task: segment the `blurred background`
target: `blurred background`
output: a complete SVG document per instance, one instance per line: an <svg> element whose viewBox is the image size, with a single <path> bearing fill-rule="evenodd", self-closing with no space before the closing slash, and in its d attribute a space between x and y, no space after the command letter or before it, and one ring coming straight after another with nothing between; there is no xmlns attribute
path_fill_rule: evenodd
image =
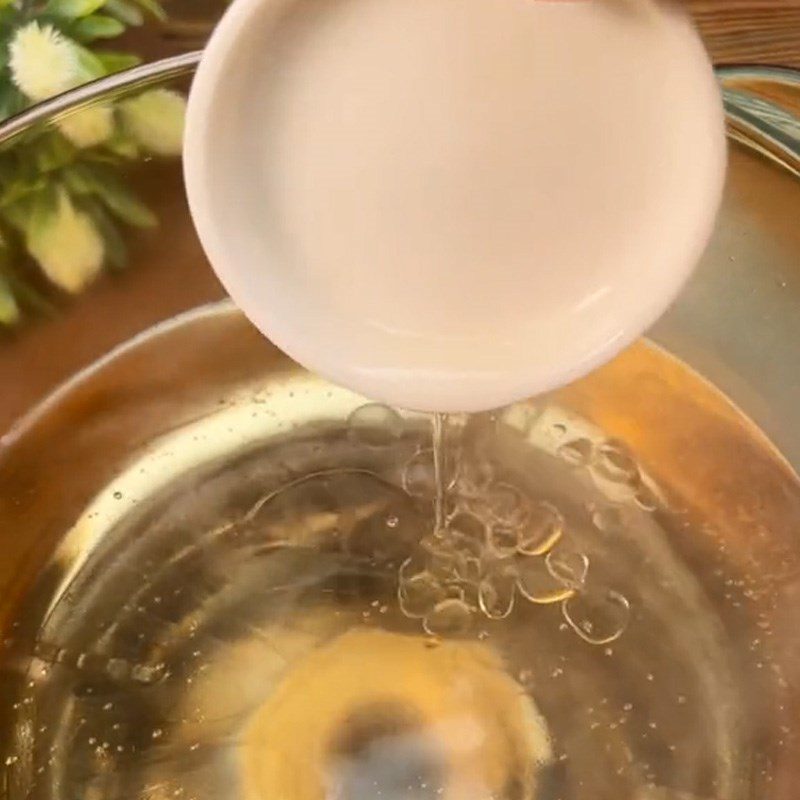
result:
<svg viewBox="0 0 800 800"><path fill-rule="evenodd" d="M800 0L683 0L692 12L716 62L722 64L756 63L800 67ZM158 58L164 55L201 47L226 4L221 0L166 0L165 6L170 18L164 25L137 31L129 37L131 47L137 48L149 58Z"/></svg>

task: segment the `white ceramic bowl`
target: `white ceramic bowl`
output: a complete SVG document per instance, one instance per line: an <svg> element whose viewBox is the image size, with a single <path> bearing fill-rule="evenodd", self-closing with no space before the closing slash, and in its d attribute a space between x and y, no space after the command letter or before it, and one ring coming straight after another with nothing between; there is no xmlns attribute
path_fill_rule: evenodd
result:
<svg viewBox="0 0 800 800"><path fill-rule="evenodd" d="M650 0L638 4L462 0L375 0L303 2L296 0L235 0L203 55L190 97L184 165L192 216L209 259L231 296L261 331L302 365L367 396L419 410L472 411L494 407L562 385L609 359L654 322L676 295L706 247L720 198L726 162L720 95L701 42L681 11Z"/></svg>

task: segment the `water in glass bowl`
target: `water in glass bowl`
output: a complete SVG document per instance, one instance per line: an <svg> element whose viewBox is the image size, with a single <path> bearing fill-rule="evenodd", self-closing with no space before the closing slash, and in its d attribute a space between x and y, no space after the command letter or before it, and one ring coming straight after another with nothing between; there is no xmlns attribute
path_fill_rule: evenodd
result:
<svg viewBox="0 0 800 800"><path fill-rule="evenodd" d="M556 403L521 404L498 413L444 419L438 475L445 489L438 527L435 521L436 468L429 417L356 402L351 394L306 376L286 384L283 399L256 397L159 440L97 497L64 544L73 548L69 570L49 593L34 642L6 642L6 655L25 676L15 695L16 735L6 758L7 796L208 800L222 796L287 800L445 797L459 800L748 798L759 775L739 669L731 660L731 641L714 602L693 569L694 548L705 547L703 529L671 510L667 494L624 445ZM193 450L206 456L187 468Z"/></svg>

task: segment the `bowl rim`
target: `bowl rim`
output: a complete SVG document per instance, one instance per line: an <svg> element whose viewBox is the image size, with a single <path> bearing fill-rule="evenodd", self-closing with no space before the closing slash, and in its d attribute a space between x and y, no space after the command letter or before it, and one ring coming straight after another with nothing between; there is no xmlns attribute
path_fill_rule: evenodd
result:
<svg viewBox="0 0 800 800"><path fill-rule="evenodd" d="M192 74L201 60L202 51L193 51L135 66L92 81L36 104L0 123L0 144L6 143L35 124L83 107L102 97L134 87L141 87L179 77Z"/></svg>
<svg viewBox="0 0 800 800"><path fill-rule="evenodd" d="M771 84L800 96L800 70L781 66L735 65L717 65L714 70L721 85L729 137L759 152L800 177L800 118L796 103L781 104L772 94L768 99L753 89L759 84ZM160 59L126 69L87 83L32 106L0 123L0 145L5 144L34 125L91 104L98 99L113 93L170 79L194 74L201 62L204 50L195 50Z"/></svg>

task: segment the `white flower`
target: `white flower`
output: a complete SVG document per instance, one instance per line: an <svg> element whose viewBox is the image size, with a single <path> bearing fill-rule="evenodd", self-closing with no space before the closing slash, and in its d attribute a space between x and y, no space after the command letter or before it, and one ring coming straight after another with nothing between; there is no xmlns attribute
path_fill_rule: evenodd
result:
<svg viewBox="0 0 800 800"><path fill-rule="evenodd" d="M62 134L76 146L82 148L92 147L101 143L110 138L114 130L114 121L113 110L110 106L101 104L80 110L58 121L57 125Z"/></svg>
<svg viewBox="0 0 800 800"><path fill-rule="evenodd" d="M81 81L81 72L77 52L72 43L49 25L40 26L37 22L32 22L17 30L9 46L10 64L12 79L21 92L33 101L40 101L61 93L78 85Z"/></svg>
<svg viewBox="0 0 800 800"><path fill-rule="evenodd" d="M103 240L90 217L75 208L66 192L61 190L58 197L57 207L52 215L36 230L29 232L27 244L29 252L38 262L49 279L64 290L73 293L79 292L96 277L102 267L104 252Z"/></svg>
<svg viewBox="0 0 800 800"><path fill-rule="evenodd" d="M164 89L154 89L146 92L130 100L122 102L119 107L123 123L128 133L144 148L159 155L179 155L182 149L183 131L186 106L185 98L177 92Z"/></svg>

